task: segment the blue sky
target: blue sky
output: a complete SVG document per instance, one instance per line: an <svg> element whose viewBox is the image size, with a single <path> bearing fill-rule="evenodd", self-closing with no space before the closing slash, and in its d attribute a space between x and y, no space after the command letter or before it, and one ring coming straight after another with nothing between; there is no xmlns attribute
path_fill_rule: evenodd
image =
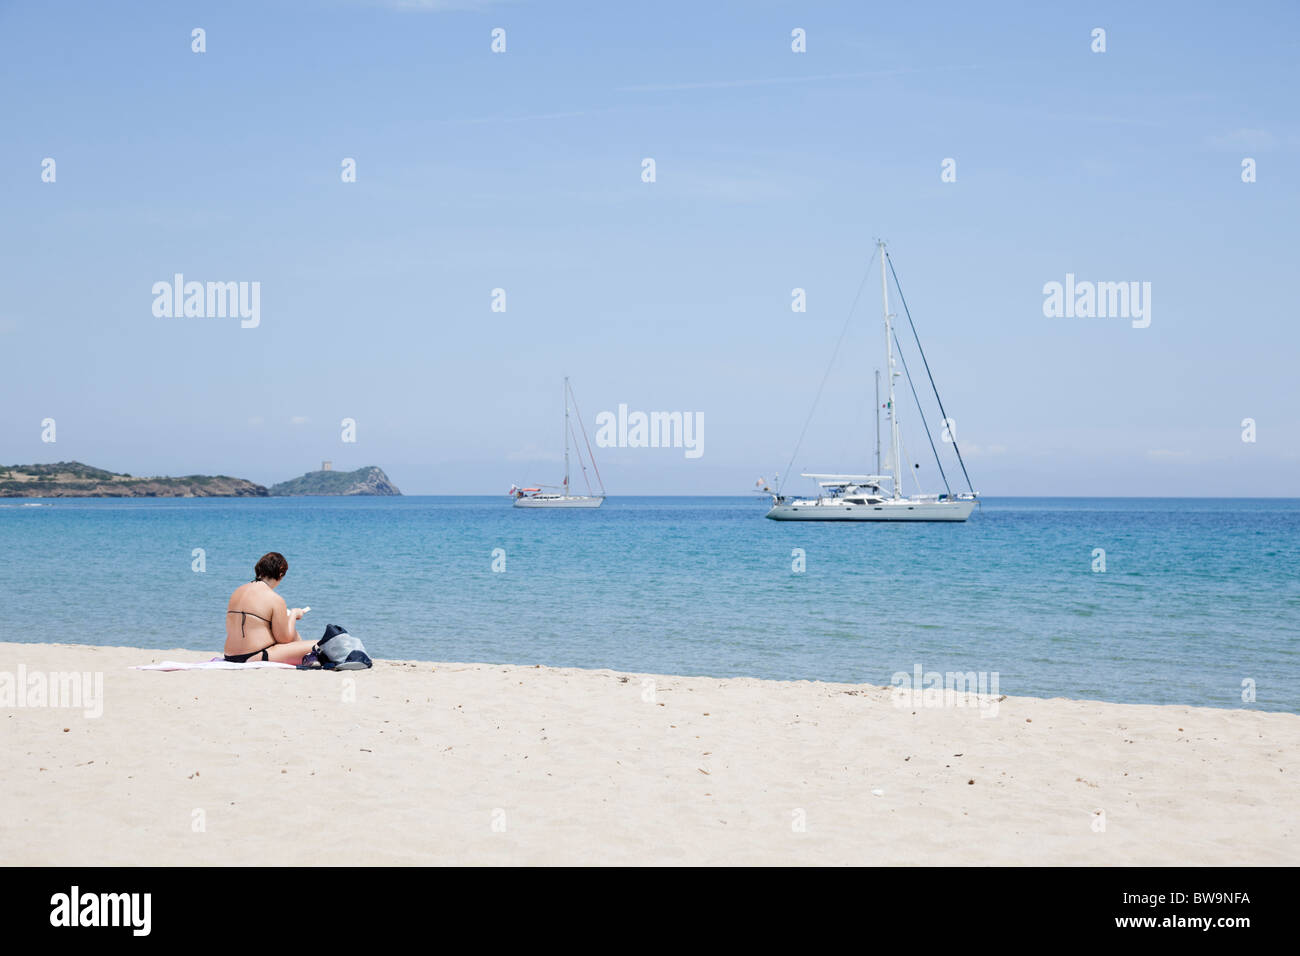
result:
<svg viewBox="0 0 1300 956"><path fill-rule="evenodd" d="M336 3L0 3L0 357L0 462L78 460L135 474L229 473L269 484L319 466L381 465L406 493L504 493L511 483L559 480L560 378L570 375L590 432L600 410L693 411L706 421L703 457L672 449L597 449L610 494L738 493L787 464L878 236L886 238L977 489L987 495L1295 495L1300 472L1295 297L1300 139L1295 106L1300 16L1294 3L1127 5L776 3ZM872 276L794 470L868 469L874 440L873 373L882 357L878 279ZM151 285L180 271L188 280L261 282L261 326L220 318L155 318ZM1116 318L1045 318L1042 287L1065 278L1152 283L1151 327ZM905 442L929 487L938 481L909 396L900 396ZM342 418L357 420L357 443L340 442ZM790 311L793 288L807 289L807 313ZM1241 182L1242 158L1256 159L1258 182ZM340 182L343 158L357 160L357 182ZM941 161L956 159L957 182L940 182ZM492 289L506 289L507 312L490 311ZM40 441L44 418L57 420L57 443ZM491 53L491 30L506 30L506 53ZM191 52L192 28L206 30L206 53ZM791 52L793 28L806 30L807 53ZM1091 52L1093 28L1106 29L1106 53ZM1257 421L1257 442L1240 440L1245 417ZM56 182L41 182L43 158L56 160ZM656 182L641 182L644 157L656 160Z"/></svg>

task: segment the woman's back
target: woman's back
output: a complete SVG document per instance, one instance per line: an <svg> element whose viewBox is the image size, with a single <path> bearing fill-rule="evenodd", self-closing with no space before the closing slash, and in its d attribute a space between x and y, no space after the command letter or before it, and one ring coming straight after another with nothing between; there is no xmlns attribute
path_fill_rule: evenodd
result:
<svg viewBox="0 0 1300 956"><path fill-rule="evenodd" d="M271 628L275 613L283 602L268 585L261 581L254 581L240 586L232 594L227 607L225 654L235 655L262 648L275 643Z"/></svg>

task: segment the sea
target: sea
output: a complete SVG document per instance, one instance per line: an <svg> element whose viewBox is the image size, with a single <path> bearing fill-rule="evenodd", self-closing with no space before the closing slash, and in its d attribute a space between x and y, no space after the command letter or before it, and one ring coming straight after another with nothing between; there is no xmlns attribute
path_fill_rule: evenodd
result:
<svg viewBox="0 0 1300 956"><path fill-rule="evenodd" d="M915 672L995 675L1000 694L1300 712L1300 499L986 498L966 524L775 523L764 519L765 497L610 497L599 510L516 510L506 497L400 497L363 498L175 499L11 499L0 502L0 641L80 643L220 653L227 599L266 551L283 552L291 567L279 591L292 606L311 606L299 630L314 639L329 622L343 625L377 658L603 668L638 673L889 684Z"/></svg>

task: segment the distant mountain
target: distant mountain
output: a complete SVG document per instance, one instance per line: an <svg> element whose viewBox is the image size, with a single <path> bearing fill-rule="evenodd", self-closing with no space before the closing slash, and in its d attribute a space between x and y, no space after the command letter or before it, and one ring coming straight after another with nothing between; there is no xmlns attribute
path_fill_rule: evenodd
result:
<svg viewBox="0 0 1300 956"><path fill-rule="evenodd" d="M269 493L273 496L300 496L323 495L339 496L354 495L401 495L400 491L378 466L367 466L352 472L324 470L310 472L300 477L271 486Z"/></svg>
<svg viewBox="0 0 1300 956"><path fill-rule="evenodd" d="M78 462L61 462L53 464L0 466L0 497L223 497L268 496L268 490L263 486L244 480L227 476L139 477L111 472Z"/></svg>

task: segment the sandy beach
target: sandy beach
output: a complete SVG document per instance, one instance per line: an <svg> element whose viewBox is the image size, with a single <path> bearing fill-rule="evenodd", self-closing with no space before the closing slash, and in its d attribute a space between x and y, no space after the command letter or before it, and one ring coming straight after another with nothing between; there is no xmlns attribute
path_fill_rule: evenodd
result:
<svg viewBox="0 0 1300 956"><path fill-rule="evenodd" d="M455 864L869 864L1294 865L1300 862L1300 715L1008 697L988 706L899 706L893 690L867 685L663 676L525 666L379 660L372 670L344 674L282 670L150 672L129 665L208 659L195 651L0 643L0 674L102 673L102 716L87 716L85 707L3 706L4 769L0 784L0 859L11 865Z"/></svg>

